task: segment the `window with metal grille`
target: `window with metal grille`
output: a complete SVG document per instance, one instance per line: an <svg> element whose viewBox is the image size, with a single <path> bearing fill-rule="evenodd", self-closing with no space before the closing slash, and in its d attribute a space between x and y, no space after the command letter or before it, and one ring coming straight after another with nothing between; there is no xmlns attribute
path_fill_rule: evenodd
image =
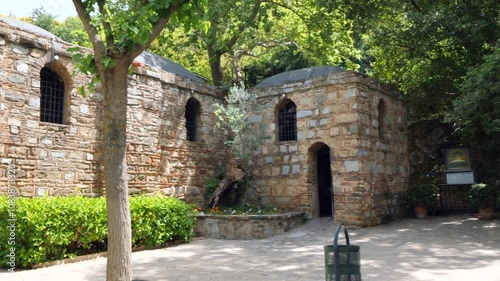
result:
<svg viewBox="0 0 500 281"><path fill-rule="evenodd" d="M278 115L279 139L279 141L293 141L297 140L297 128L296 111L296 107L295 103L289 100L283 104L279 110Z"/></svg>
<svg viewBox="0 0 500 281"><path fill-rule="evenodd" d="M199 114L199 107L200 107L199 103L196 99L192 98L190 98L187 103L186 105L185 116L186 121L187 139L189 141L196 141L196 137L197 121Z"/></svg>
<svg viewBox="0 0 500 281"><path fill-rule="evenodd" d="M379 104L378 105L378 127L379 139L384 139L387 132L387 120L386 122L387 111L386 104L384 100L380 100Z"/></svg>
<svg viewBox="0 0 500 281"><path fill-rule="evenodd" d="M62 79L56 72L49 68L45 67L41 71L41 81L40 88L41 92L40 109L40 120L43 122L48 122L52 123L63 124L64 108L64 91L65 93L64 83Z"/></svg>

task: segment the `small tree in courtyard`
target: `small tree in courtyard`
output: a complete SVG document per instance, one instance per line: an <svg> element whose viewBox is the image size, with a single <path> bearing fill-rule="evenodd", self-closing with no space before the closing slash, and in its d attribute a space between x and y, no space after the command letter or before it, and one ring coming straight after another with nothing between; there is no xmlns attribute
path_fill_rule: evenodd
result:
<svg viewBox="0 0 500 281"><path fill-rule="evenodd" d="M243 84L231 86L228 96L225 99L226 103L222 104L215 104L216 109L215 114L217 118L217 127L226 130L226 139L224 143L226 145L228 158L225 178L220 182L218 187L214 192L209 201L209 205L213 207L217 205L222 194L235 183L245 177L247 177L247 187L251 172L255 164L256 153L265 137L265 135L258 123L252 123L251 118L251 114L257 110L258 105L256 96L247 92Z"/></svg>

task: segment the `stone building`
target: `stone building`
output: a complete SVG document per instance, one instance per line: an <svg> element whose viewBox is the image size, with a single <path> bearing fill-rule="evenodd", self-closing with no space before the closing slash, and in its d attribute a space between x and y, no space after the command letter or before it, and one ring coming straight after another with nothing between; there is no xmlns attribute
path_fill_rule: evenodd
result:
<svg viewBox="0 0 500 281"><path fill-rule="evenodd" d="M16 186L22 196L69 195L84 193L104 194L102 175L102 151L99 140L99 129L101 125L101 95L98 87L95 93L82 97L76 89L85 85L89 78L81 74L73 75L74 68L69 53L65 50L71 46L44 30L19 21L7 18L0 18L0 158L4 164L13 161L16 167ZM127 150L129 185L131 193L153 194L158 192L183 197L192 202L199 202L202 198L203 185L214 169L224 158L220 133L216 132L212 104L220 99L204 80L169 60L149 53L143 53L135 60L140 64L129 78L129 94ZM0 192L5 193L7 188L6 164L0 168Z"/></svg>
<svg viewBox="0 0 500 281"><path fill-rule="evenodd" d="M256 174L258 178L254 194L267 204L293 207L316 216L334 216L336 222L344 222L361 226L374 225L401 215L401 195L406 189L408 174L406 118L405 106L398 93L384 88L376 82L357 73L336 67L318 67L279 74L262 81L254 91L263 107L251 119L264 127L269 138L260 151Z"/></svg>
<svg viewBox="0 0 500 281"><path fill-rule="evenodd" d="M334 216L336 221L359 225L373 225L398 215L400 211L400 194L405 191L408 171L405 106L398 94L384 88L376 82L357 73L334 67L320 67L284 73L267 79L250 91L258 96L261 107L251 117L254 123L265 130L268 137L259 151L251 196L265 204L304 211L313 216ZM87 84L89 77L75 73L68 50L70 45L44 30L13 19L0 18L0 159L3 164L14 163L16 167L16 187L21 196L90 194L105 195L102 177L102 152L99 133L101 126L100 88L83 98L76 89ZM132 193L175 195L198 204L202 201L205 183L217 167L224 164L223 133L215 129L214 103L223 101L220 94L203 79L170 60L145 52L137 58L133 74L129 76L129 95L127 149L129 186ZM0 165L0 194L7 191L7 165Z"/></svg>

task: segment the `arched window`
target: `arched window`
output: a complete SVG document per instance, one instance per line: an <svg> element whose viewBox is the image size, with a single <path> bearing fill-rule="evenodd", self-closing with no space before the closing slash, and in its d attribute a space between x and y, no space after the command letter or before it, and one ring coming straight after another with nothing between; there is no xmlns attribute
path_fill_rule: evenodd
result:
<svg viewBox="0 0 500 281"><path fill-rule="evenodd" d="M43 122L47 122L59 124L63 124L64 110L64 106L65 102L64 98L65 92L65 86L63 81L61 77L53 70L49 68L45 67L41 69L41 80L40 89L41 93L40 106L40 120Z"/></svg>
<svg viewBox="0 0 500 281"><path fill-rule="evenodd" d="M296 107L295 103L290 100L286 100L279 109L278 114L279 141L293 141L297 140L297 128L296 111Z"/></svg>
<svg viewBox="0 0 500 281"><path fill-rule="evenodd" d="M187 134L187 140L190 141L196 141L197 135L197 129L199 117L200 105L199 101L198 101L194 98L190 98L187 103L186 105L185 112L186 126Z"/></svg>
<svg viewBox="0 0 500 281"><path fill-rule="evenodd" d="M387 109L385 101L381 99L379 102L378 107L378 127L379 139L384 139L387 132Z"/></svg>

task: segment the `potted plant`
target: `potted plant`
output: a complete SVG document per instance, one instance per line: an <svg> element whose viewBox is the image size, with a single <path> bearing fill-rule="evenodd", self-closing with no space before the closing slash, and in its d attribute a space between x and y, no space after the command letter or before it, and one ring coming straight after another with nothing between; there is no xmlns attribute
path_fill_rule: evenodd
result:
<svg viewBox="0 0 500 281"><path fill-rule="evenodd" d="M492 219L493 215L493 208L497 206L499 202L498 197L499 195L497 189L493 187L483 183L479 183L477 184L473 184L468 194L469 196L469 203L471 207L479 208L479 219L488 220Z"/></svg>
<svg viewBox="0 0 500 281"><path fill-rule="evenodd" d="M414 208L414 213L416 218L422 219L427 217L428 212L429 208L434 208L437 204L438 197L437 195L437 191L435 186L431 184L417 184L409 187L406 194L406 204L410 207Z"/></svg>

